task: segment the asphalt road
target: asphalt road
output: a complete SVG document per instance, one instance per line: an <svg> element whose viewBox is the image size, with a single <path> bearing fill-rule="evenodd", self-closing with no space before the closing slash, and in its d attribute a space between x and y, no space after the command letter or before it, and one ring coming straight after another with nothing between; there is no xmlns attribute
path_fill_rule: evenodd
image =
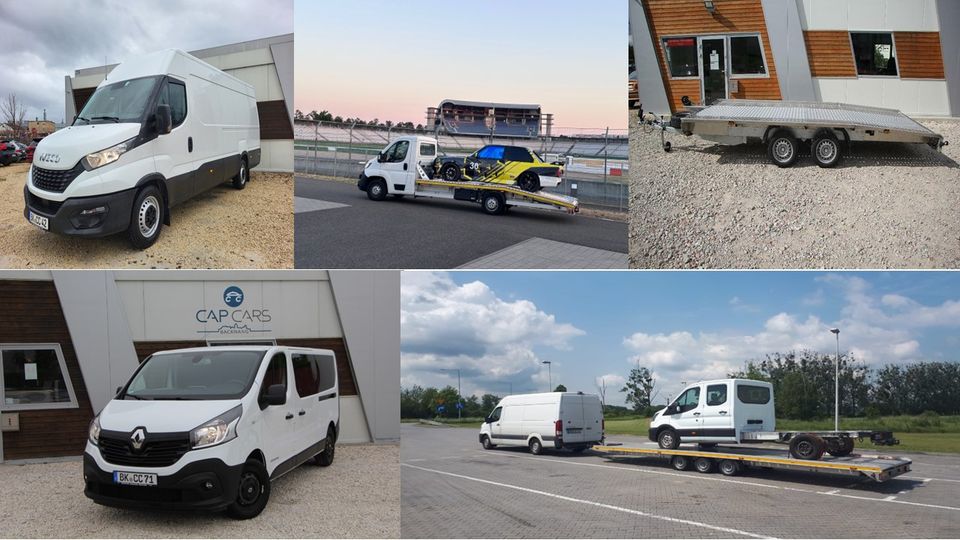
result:
<svg viewBox="0 0 960 540"><path fill-rule="evenodd" d="M294 197L348 206L296 213L295 218L295 263L297 268L453 268L534 237L623 253L627 252L627 223L584 216L514 208L507 215L491 216L484 214L476 204L430 199L394 199L378 202L372 201L353 184L296 177Z"/></svg>
<svg viewBox="0 0 960 540"><path fill-rule="evenodd" d="M465 428L439 428L404 423L401 432L401 533L402 537L547 538L587 537L600 538L704 537L745 538L757 537L810 538L960 538L960 456L895 454L914 459L913 472L882 484L843 477L754 469L736 477L672 470L665 461L653 458L613 460L588 452L579 455L557 452L534 457L524 449L482 450L477 440L477 430ZM650 441L635 437L611 436L608 441L636 445Z"/></svg>

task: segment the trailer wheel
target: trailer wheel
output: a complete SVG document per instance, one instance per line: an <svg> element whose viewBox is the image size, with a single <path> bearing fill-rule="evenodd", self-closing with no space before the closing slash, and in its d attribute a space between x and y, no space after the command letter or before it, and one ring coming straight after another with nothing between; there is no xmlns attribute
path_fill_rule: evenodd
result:
<svg viewBox="0 0 960 540"><path fill-rule="evenodd" d="M741 468L740 463L735 460L725 459L719 462L719 469L722 474L726 476L735 476L740 473Z"/></svg>
<svg viewBox="0 0 960 540"><path fill-rule="evenodd" d="M682 456L678 455L672 457L670 461L672 467L679 471L684 471L690 469L690 461L687 456Z"/></svg>
<svg viewBox="0 0 960 540"><path fill-rule="evenodd" d="M529 449L532 455L540 455L542 452L542 444L539 439L535 438L530 440L529 445Z"/></svg>
<svg viewBox="0 0 960 540"><path fill-rule="evenodd" d="M663 143L663 150L667 153L671 152L672 148L672 145L670 141L667 141Z"/></svg>
<svg viewBox="0 0 960 540"><path fill-rule="evenodd" d="M789 131L781 129L776 131L768 140L768 155L772 162L779 167L783 168L792 166L798 157L798 143L795 137Z"/></svg>
<svg viewBox="0 0 960 540"><path fill-rule="evenodd" d="M521 174L517 181L517 185L523 190L529 192L535 192L541 189L539 179L535 174L530 172L526 172Z"/></svg>
<svg viewBox="0 0 960 540"><path fill-rule="evenodd" d="M674 449L679 448L680 440L675 430L668 428L660 432L657 437L658 445L664 449Z"/></svg>
<svg viewBox="0 0 960 540"><path fill-rule="evenodd" d="M388 192L386 184L382 179L377 179L372 181L371 181L367 187L367 195L369 199L376 201L381 201L387 198Z"/></svg>
<svg viewBox="0 0 960 540"><path fill-rule="evenodd" d="M450 163L448 162L441 167L440 171L440 175L443 180L450 181L461 181L462 174L459 166L454 163Z"/></svg>
<svg viewBox="0 0 960 540"><path fill-rule="evenodd" d="M495 448L496 446L491 441L489 437L485 436L484 436L482 440L482 445L485 450L489 450Z"/></svg>
<svg viewBox="0 0 960 540"><path fill-rule="evenodd" d="M815 134L811 148L811 152L812 156L819 166L823 168L830 168L836 166L842 157L842 153L839 141L833 131L828 129L822 129Z"/></svg>
<svg viewBox="0 0 960 540"><path fill-rule="evenodd" d="M504 213L506 205L502 196L498 193L487 193L483 195L482 202L482 208L484 212L490 215L499 215Z"/></svg>
<svg viewBox="0 0 960 540"><path fill-rule="evenodd" d="M704 473L709 473L713 471L714 466L714 462L711 458L699 457L694 462L694 466L697 472Z"/></svg>
<svg viewBox="0 0 960 540"><path fill-rule="evenodd" d="M831 439L827 441L827 452L831 455L837 457L841 457L849 455L854 450L854 441L848 437L841 437L836 439Z"/></svg>
<svg viewBox="0 0 960 540"><path fill-rule="evenodd" d="M826 449L826 442L821 438L811 434L799 434L791 440L789 448L790 453L795 459L810 460L818 460L823 454Z"/></svg>

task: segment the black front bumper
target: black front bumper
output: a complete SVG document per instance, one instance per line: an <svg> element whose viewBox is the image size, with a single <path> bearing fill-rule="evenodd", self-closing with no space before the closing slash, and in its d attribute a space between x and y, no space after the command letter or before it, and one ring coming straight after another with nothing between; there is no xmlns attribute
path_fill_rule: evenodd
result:
<svg viewBox="0 0 960 540"><path fill-rule="evenodd" d="M362 172L359 177L357 185L359 190L366 192L368 184L370 179Z"/></svg>
<svg viewBox="0 0 960 540"><path fill-rule="evenodd" d="M49 219L49 232L73 236L98 237L124 232L130 224L133 203L137 192L136 188L100 196L72 198L59 202L46 200L33 194L24 185L24 196L25 202L24 217L29 220L29 211ZM89 217L80 216L82 211L106 207L105 213Z"/></svg>
<svg viewBox="0 0 960 540"><path fill-rule="evenodd" d="M132 508L221 511L235 501L238 492L242 465L229 466L219 459L209 459L190 463L173 475L158 477L158 485L149 487L120 485L113 482L113 469L106 471L100 469L93 457L85 453L83 468L85 484L84 494L98 504L115 507ZM116 466L115 470L124 470L124 466ZM212 487L205 486L209 482Z"/></svg>
<svg viewBox="0 0 960 540"><path fill-rule="evenodd" d="M648 436L650 440L656 442L657 440L657 430L653 428L649 428L648 431Z"/></svg>

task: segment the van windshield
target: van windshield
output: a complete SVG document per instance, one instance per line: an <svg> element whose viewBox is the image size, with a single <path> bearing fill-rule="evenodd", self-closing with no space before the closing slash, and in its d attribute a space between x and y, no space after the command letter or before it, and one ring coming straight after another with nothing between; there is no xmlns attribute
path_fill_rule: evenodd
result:
<svg viewBox="0 0 960 540"><path fill-rule="evenodd" d="M253 383L257 371L265 355L265 351L228 351L211 349L202 351L162 354L149 357L136 373L123 393L118 398L125 399L172 400L213 400L238 399L246 395Z"/></svg>
<svg viewBox="0 0 960 540"><path fill-rule="evenodd" d="M160 76L147 77L121 81L98 88L89 99L75 121L74 125L82 125L104 123L140 123L154 89L161 78Z"/></svg>

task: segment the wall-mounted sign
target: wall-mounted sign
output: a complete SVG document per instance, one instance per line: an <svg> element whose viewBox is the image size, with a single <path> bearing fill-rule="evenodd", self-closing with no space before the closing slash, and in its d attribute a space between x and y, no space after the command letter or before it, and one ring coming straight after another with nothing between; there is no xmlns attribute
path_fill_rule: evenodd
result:
<svg viewBox="0 0 960 540"><path fill-rule="evenodd" d="M11 432L20 431L19 417L19 413L2 413L0 416L0 431Z"/></svg>
<svg viewBox="0 0 960 540"><path fill-rule="evenodd" d="M225 307L217 309L202 308L196 311L195 315L197 322L209 325L206 329L198 330L197 333L204 334L233 335L243 335L272 332L265 325L271 322L272 318L268 309L249 309L241 308L245 296L241 288L232 284L224 289L222 297ZM264 326L263 328L253 328L253 326Z"/></svg>

